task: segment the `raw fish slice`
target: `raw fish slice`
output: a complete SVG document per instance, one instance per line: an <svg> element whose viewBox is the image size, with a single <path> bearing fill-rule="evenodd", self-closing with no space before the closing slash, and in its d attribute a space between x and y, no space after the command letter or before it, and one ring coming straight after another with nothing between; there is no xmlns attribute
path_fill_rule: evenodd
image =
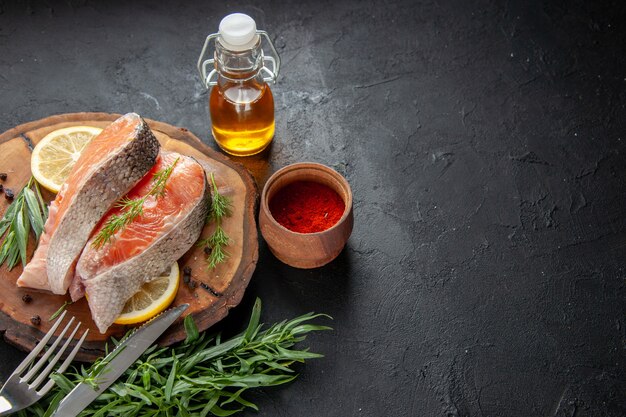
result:
<svg viewBox="0 0 626 417"><path fill-rule="evenodd" d="M78 261L75 280L72 284L71 291L74 300L82 296L83 288L86 292L93 319L103 334L121 312L127 300L139 290L142 284L159 275L184 254L197 240L202 230L209 208L209 191L204 170L194 159L175 153L162 152L155 165L139 184L128 193L127 199L140 198L148 194L153 185L153 177L155 173L168 167L178 159L166 184L165 195L161 197L148 196L143 206L143 213L132 221L127 227L117 232L108 243L99 248L93 246L94 239L108 219L123 210L117 207L110 210L96 229Z"/></svg>
<svg viewBox="0 0 626 417"><path fill-rule="evenodd" d="M91 141L76 163L68 179L63 185L50 207L50 213L38 246L33 258L16 282L18 286L29 287L49 290L56 294L65 294L73 276L75 263L91 233L102 217L120 197L129 191L144 175L154 165L160 146L150 129L140 116L134 113L129 113L116 120Z"/></svg>

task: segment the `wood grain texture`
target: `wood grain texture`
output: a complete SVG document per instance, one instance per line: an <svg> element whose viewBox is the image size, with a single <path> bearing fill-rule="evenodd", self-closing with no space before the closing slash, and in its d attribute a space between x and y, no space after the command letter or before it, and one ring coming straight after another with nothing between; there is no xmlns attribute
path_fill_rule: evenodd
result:
<svg viewBox="0 0 626 417"><path fill-rule="evenodd" d="M207 174L214 173L220 193L229 196L233 203L233 215L223 221L223 227L232 240L228 248L230 258L214 270L207 270L203 248L192 247L179 261L180 268L191 267L191 286L182 283L173 305L189 303L190 307L185 314L192 314L200 330L206 329L224 317L230 309L240 302L258 260L258 242L255 216L258 194L255 183L244 167L232 161L203 144L199 139L187 130L156 121L146 120L164 149L193 157L204 167ZM47 319L70 297L55 295L25 288L19 288L14 284L23 269L20 265L9 272L3 265L0 270L0 328L6 341L25 350L31 349L52 324ZM8 176L4 186L18 192L30 178L30 151L47 134L54 130L75 125L86 125L104 127L120 115L104 113L74 113L54 116L21 125L0 135L0 171L7 172ZM86 300L82 300L68 307L68 311L91 329L89 337L78 355L79 360L90 361L101 355L106 341L112 336L119 337L128 330L128 326L114 325L104 334L99 333L92 320ZM181 317L159 340L159 344L168 345L184 339L185 335ZM0 202L0 216L6 211L8 203L3 197ZM42 323L38 326L31 325L31 317L39 315ZM208 225L202 232L203 238L211 234L213 225ZM31 237L29 244L29 252L32 256L36 241ZM31 295L32 301L26 304L21 297L26 294ZM54 197L52 193L44 192L44 198L50 202Z"/></svg>

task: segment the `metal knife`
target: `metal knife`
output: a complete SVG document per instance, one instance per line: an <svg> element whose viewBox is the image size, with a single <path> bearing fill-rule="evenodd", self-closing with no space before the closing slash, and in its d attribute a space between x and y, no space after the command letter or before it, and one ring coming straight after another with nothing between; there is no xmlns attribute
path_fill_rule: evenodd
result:
<svg viewBox="0 0 626 417"><path fill-rule="evenodd" d="M60 403L52 417L75 417L101 394L141 356L155 341L190 305L184 304L168 310L152 319L139 328L126 338L111 352L104 359L106 365L96 378L97 389L86 383L79 383Z"/></svg>

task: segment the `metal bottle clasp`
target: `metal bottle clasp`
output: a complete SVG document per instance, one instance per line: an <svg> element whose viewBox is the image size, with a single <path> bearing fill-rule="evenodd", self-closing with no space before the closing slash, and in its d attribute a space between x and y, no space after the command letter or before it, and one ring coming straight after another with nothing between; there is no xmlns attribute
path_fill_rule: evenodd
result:
<svg viewBox="0 0 626 417"><path fill-rule="evenodd" d="M216 39L219 37L219 33L215 33L208 36L206 39L197 63L197 67L202 81L207 89L211 86L217 85L217 75L218 71L215 67L215 58L204 59L207 52L209 52L211 41ZM267 32L261 30L257 30L256 33L260 36L265 38L271 50L272 55L268 56L263 55L263 66L259 69L267 74L262 78L266 82L270 82L275 83L279 73L281 63L280 58ZM211 71L207 74L207 69L210 65L212 67ZM271 63L271 68L266 64Z"/></svg>

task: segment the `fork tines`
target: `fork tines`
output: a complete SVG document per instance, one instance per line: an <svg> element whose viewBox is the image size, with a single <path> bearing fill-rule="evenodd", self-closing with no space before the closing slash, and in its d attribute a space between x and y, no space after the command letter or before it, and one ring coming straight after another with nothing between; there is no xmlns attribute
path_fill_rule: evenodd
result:
<svg viewBox="0 0 626 417"><path fill-rule="evenodd" d="M29 390L35 390L38 396L44 396L54 385L54 381L50 380L40 388L40 386L48 377L54 367L68 348L81 325L80 321L76 324L63 345L57 350L58 346L74 323L76 317L72 317L63 330L45 353L35 362L36 356L42 351L64 319L67 312L64 311L47 333L23 361L18 366L9 379L15 377L19 377L19 383L27 383ZM90 330L87 328L70 353L56 371L60 373L64 372L78 352ZM34 362L32 367L23 376L19 376ZM46 363L47 365L39 374L38 372ZM55 355L50 361L49 358L56 351Z"/></svg>

